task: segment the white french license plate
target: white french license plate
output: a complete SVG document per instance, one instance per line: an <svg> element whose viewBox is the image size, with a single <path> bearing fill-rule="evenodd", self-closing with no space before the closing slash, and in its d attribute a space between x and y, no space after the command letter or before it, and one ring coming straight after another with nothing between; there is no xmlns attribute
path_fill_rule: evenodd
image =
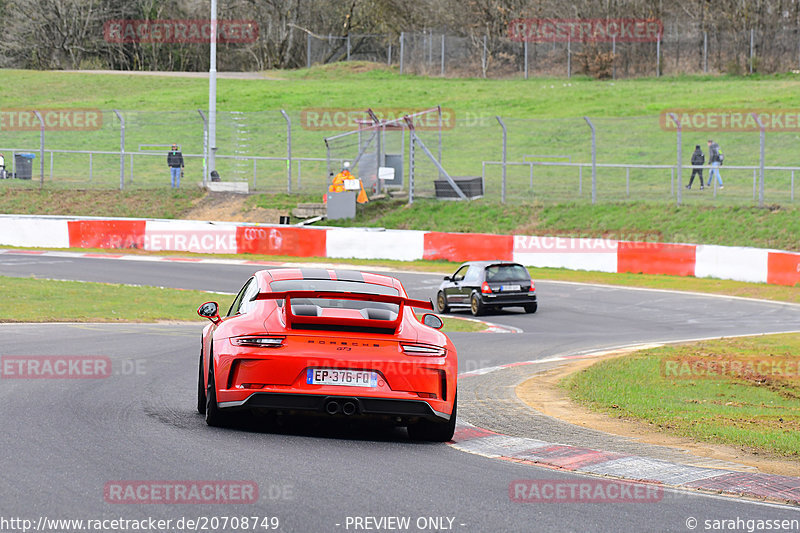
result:
<svg viewBox="0 0 800 533"><path fill-rule="evenodd" d="M377 387L377 373L368 371L345 370L335 369L316 368L307 370L307 384L318 385L332 385L362 387L369 387L373 388Z"/></svg>
<svg viewBox="0 0 800 533"><path fill-rule="evenodd" d="M520 291L522 286L518 285L502 285L500 289L502 291L500 292L509 291Z"/></svg>

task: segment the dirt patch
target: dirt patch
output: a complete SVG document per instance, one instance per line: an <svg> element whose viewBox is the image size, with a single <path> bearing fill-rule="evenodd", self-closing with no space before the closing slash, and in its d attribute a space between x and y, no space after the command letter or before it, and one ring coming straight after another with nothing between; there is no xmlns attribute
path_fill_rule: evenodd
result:
<svg viewBox="0 0 800 533"><path fill-rule="evenodd" d="M278 224L281 216L290 214L285 210L269 209L246 206L247 195L232 193L209 192L205 196L194 201L190 210L184 214L182 218L193 220L216 221L247 222L255 223Z"/></svg>
<svg viewBox="0 0 800 533"><path fill-rule="evenodd" d="M694 441L684 437L670 435L660 431L650 424L635 420L614 418L591 410L572 401L565 390L558 386L558 382L564 377L584 369L602 360L626 355L622 353L597 358L578 360L534 376L518 386L516 392L519 398L532 408L542 413L575 425L630 438L640 442L686 450L693 455L731 462L757 468L759 472L791 476L800 476L800 464L795 460L791 460L769 453L746 448Z"/></svg>

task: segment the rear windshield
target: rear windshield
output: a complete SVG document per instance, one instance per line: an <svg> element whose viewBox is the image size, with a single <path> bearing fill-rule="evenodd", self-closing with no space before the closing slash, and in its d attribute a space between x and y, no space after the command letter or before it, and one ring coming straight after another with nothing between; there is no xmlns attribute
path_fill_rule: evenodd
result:
<svg viewBox="0 0 800 533"><path fill-rule="evenodd" d="M297 280L284 280L274 281L270 283L270 287L274 292L295 291L306 291L315 290L319 291L350 292L386 295L399 296L399 292L396 288L387 286L363 282L341 281L318 279L299 279Z"/></svg>
<svg viewBox="0 0 800 533"><path fill-rule="evenodd" d="M381 320L395 320L399 311L399 306L395 304L353 300L313 298L295 298L291 300L293 313L302 316L322 316L325 309L347 309L356 310L365 318ZM360 282L325 280L303 279L305 280L291 280L273 281L270 285L271 289L276 292L308 290L363 293L395 296L399 296L399 292L396 288L380 285ZM277 300L278 305L283 307L283 300Z"/></svg>
<svg viewBox="0 0 800 533"><path fill-rule="evenodd" d="M506 265L493 265L486 268L486 281L491 282L500 282L524 280L529 280L530 276L528 272L523 266L516 264L510 264Z"/></svg>

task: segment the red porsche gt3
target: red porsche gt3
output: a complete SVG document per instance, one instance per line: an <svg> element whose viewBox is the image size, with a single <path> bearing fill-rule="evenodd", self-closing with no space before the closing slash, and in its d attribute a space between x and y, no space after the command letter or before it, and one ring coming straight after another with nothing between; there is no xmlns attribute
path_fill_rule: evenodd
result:
<svg viewBox="0 0 800 533"><path fill-rule="evenodd" d="M258 271L244 284L224 318L216 302L206 302L198 308L198 314L212 321L203 331L198 380L197 409L213 427L223 424L230 413L249 408L291 415L301 413L348 417L380 417L406 427L413 440L450 441L455 429L457 402L457 353L450 339L439 330L443 323L436 315L426 314L418 321L413 308L433 310L431 302L409 299L400 281L392 277L362 272L308 268L285 268Z"/></svg>

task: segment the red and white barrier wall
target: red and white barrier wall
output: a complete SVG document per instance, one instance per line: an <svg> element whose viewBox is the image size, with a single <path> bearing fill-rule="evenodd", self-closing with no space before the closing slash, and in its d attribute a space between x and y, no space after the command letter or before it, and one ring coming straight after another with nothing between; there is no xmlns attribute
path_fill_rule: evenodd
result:
<svg viewBox="0 0 800 533"><path fill-rule="evenodd" d="M0 215L0 246L68 248L139 249L154 251L239 254L243 253L304 257L410 260L447 260L456 262L481 259L513 260L528 266L611 272L624 272L704 277L787 285L800 284L800 253L741 247L686 244L621 241L602 239L454 233L356 228L314 228L279 225L269 226L246 224L175 220L109 219L6 215Z"/></svg>

